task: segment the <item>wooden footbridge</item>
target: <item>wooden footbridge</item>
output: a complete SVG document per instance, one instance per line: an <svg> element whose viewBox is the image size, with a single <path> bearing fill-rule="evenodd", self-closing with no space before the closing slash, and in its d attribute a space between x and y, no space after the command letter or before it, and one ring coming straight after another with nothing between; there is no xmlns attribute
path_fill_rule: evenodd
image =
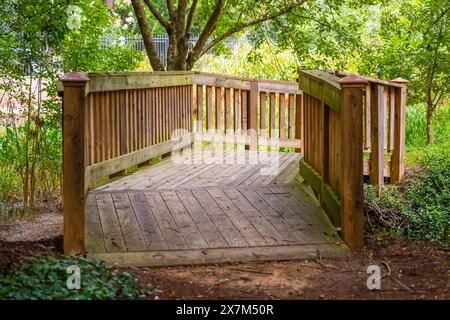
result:
<svg viewBox="0 0 450 320"><path fill-rule="evenodd" d="M296 259L347 255L351 249L363 247L363 176L369 176L371 183L376 185L399 180L403 174L405 122L406 80L398 79L389 82L330 71L300 71L298 82L269 81L194 72L108 73L70 73L61 78L59 90L63 99L63 172L64 250L66 254L77 252L126 265L166 265Z"/></svg>

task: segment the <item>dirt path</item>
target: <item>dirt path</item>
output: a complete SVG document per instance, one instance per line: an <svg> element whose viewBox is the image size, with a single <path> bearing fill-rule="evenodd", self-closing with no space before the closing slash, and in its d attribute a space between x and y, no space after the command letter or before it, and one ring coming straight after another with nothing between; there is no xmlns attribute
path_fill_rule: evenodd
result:
<svg viewBox="0 0 450 320"><path fill-rule="evenodd" d="M165 267L157 268L127 268L123 269L138 276L143 283L151 282L164 293L159 296L160 299L450 299L450 248L440 246L425 242L409 242L401 239L377 240L375 236L367 236L365 249L354 252L353 256L345 259L334 259L326 258L314 260L195 266ZM49 214L30 221L16 221L5 225L0 224L0 272L6 272L23 259L38 252L47 252L57 255L62 252L62 216L58 214ZM368 290L366 286L367 276L367 267L373 264L380 266L382 275L381 290Z"/></svg>
<svg viewBox="0 0 450 320"><path fill-rule="evenodd" d="M37 241L54 238L54 237L62 235L63 217L61 213L56 212L54 213L48 213L42 214L34 218L0 222L0 241L14 242L21 241Z"/></svg>
<svg viewBox="0 0 450 320"><path fill-rule="evenodd" d="M422 242L409 243L403 240L391 240L383 243L369 236L366 240L367 245L365 249L354 253L352 257L344 259L330 259L258 263L160 268L136 268L129 270L140 277L143 281L150 281L165 292L159 298L174 299L337 299L450 299L450 256L449 249ZM381 290L368 290L366 284L368 275L366 267L372 264L379 265L382 273Z"/></svg>

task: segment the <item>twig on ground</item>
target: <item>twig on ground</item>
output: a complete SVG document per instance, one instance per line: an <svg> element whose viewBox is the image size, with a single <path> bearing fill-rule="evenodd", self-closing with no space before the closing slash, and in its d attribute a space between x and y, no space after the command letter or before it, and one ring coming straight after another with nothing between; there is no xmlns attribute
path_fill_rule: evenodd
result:
<svg viewBox="0 0 450 320"><path fill-rule="evenodd" d="M207 289L206 293L209 293L210 292L217 286L224 283L229 283L227 282L242 280L240 279L230 279L224 278L226 279L221 279L214 283L212 286Z"/></svg>
<svg viewBox="0 0 450 320"><path fill-rule="evenodd" d="M269 275L273 275L273 273L272 272L268 272L256 270L247 269L237 268L230 268L230 270L233 270L243 272L255 273L260 274Z"/></svg>
<svg viewBox="0 0 450 320"><path fill-rule="evenodd" d="M381 279L383 278L391 275L391 271L390 267L388 263L384 261L382 261L381 264L385 266L387 270L387 274L386 274L381 277Z"/></svg>
<svg viewBox="0 0 450 320"><path fill-rule="evenodd" d="M319 249L317 249L317 253L318 259L319 264L322 264L322 258L321 253Z"/></svg>

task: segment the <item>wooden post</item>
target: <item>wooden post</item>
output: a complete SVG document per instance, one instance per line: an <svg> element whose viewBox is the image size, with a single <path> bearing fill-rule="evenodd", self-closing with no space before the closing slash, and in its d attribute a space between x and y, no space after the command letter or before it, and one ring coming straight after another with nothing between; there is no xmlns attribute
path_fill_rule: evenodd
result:
<svg viewBox="0 0 450 320"><path fill-rule="evenodd" d="M390 86L389 91L389 131L388 148L388 152L392 152L394 148L394 136L395 120L394 122L395 116L395 88Z"/></svg>
<svg viewBox="0 0 450 320"><path fill-rule="evenodd" d="M385 110L384 97L384 86L379 84L372 84L371 89L372 93L371 98L371 147L370 172L370 183L379 187L384 184L384 132L385 128L384 119Z"/></svg>
<svg viewBox="0 0 450 320"><path fill-rule="evenodd" d="M395 95L394 118L395 123L394 126L394 146L392 155L391 160L391 171L390 176L391 182L399 181L402 177L404 173L405 144L406 111L407 85L408 81L401 78L398 78L391 81L393 82L402 84L402 88L395 88Z"/></svg>
<svg viewBox="0 0 450 320"><path fill-rule="evenodd" d="M85 184L85 106L86 84L89 79L86 75L78 73L72 72L65 75L61 78L64 87L63 104L63 200L64 222L64 254L68 255L75 253L84 254L85 250L84 220L85 214L85 197L86 193Z"/></svg>
<svg viewBox="0 0 450 320"><path fill-rule="evenodd" d="M369 84L366 86L365 103L365 133L364 148L366 149L370 149L371 147L371 87Z"/></svg>
<svg viewBox="0 0 450 320"><path fill-rule="evenodd" d="M301 148L296 148L295 151L296 153L304 152L303 147L304 146L303 129L304 122L303 121L303 109L302 105L303 101L303 94L297 94L296 97L296 101L295 122L295 139L300 139L301 143Z"/></svg>
<svg viewBox="0 0 450 320"><path fill-rule="evenodd" d="M363 179L363 91L368 81L357 76L349 75L340 80L341 90L341 143L341 166L342 178L341 182L342 230L344 242L352 249L360 248L364 246L363 233L363 212L364 204Z"/></svg>
<svg viewBox="0 0 450 320"><path fill-rule="evenodd" d="M250 143L249 150L253 151L257 151L258 144L257 139L258 114L257 110L258 104L258 82L253 80L251 83L248 100L247 107L247 130L249 131L250 139Z"/></svg>

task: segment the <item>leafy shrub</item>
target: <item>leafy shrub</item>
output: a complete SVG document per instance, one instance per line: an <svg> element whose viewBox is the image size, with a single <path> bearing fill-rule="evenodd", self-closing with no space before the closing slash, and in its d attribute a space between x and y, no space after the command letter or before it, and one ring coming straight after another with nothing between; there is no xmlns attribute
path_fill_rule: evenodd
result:
<svg viewBox="0 0 450 320"><path fill-rule="evenodd" d="M3 275L0 274L0 299L72 299L76 300L95 299L140 299L153 292L150 284L145 288L140 287L135 277L125 272L119 273L113 272L105 266L104 262L99 260L89 261L82 257L67 257L55 258L51 256L41 255L30 259L21 265L17 271ZM77 265L80 269L81 281L81 287L79 290L73 289L68 289L66 283L68 277L67 268L72 265Z"/></svg>
<svg viewBox="0 0 450 320"><path fill-rule="evenodd" d="M413 239L425 239L449 244L450 204L450 150L447 146L428 152L421 160L420 168L417 172L407 175L403 181L397 186L386 186L382 188L380 198L376 197L375 188L369 185L365 185L366 207L367 218L369 226L377 228L382 228L397 235L403 235Z"/></svg>
<svg viewBox="0 0 450 320"><path fill-rule="evenodd" d="M265 44L258 48L253 48L250 44L242 43L238 48L236 54L230 55L220 55L208 54L203 56L195 65L195 70L199 71L246 77L262 79L279 80L283 80L292 81L298 74L298 62L294 54L288 50L282 50L274 45Z"/></svg>

